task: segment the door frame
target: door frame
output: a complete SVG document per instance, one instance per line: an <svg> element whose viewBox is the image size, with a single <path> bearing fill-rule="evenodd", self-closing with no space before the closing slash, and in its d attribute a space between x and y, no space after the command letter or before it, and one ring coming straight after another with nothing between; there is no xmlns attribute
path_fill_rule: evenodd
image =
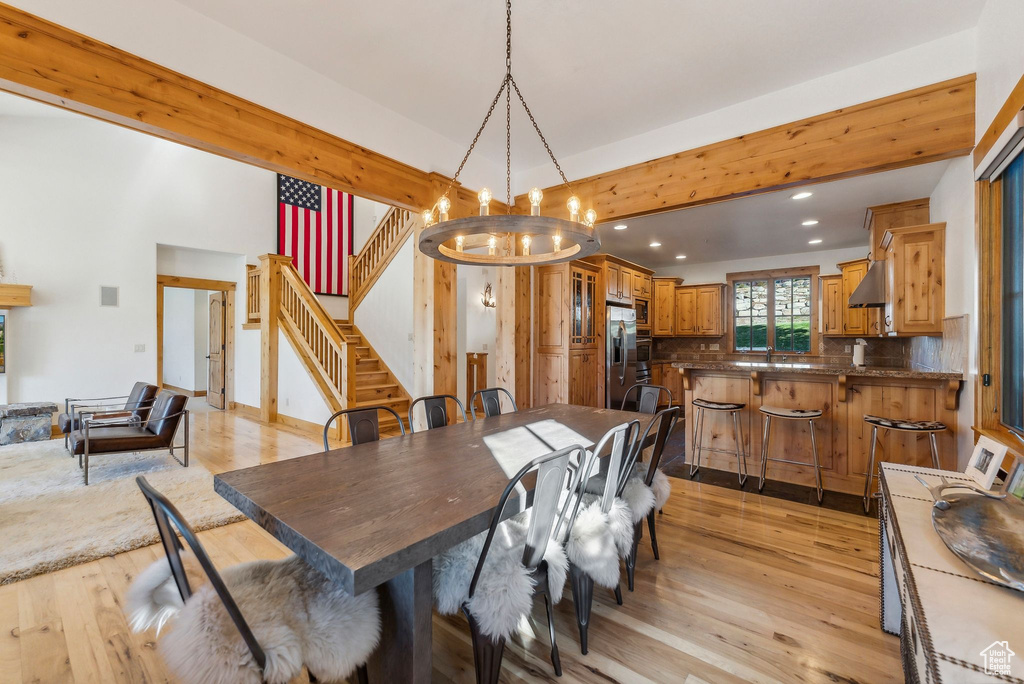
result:
<svg viewBox="0 0 1024 684"><path fill-rule="evenodd" d="M158 274L156 280L156 296L157 360L156 385L164 389L163 373L164 288L173 288L212 291L218 291L224 294L224 313L225 317L224 334L224 369L225 411L234 408L234 393L235 295L237 283L230 281L186 277Z"/></svg>

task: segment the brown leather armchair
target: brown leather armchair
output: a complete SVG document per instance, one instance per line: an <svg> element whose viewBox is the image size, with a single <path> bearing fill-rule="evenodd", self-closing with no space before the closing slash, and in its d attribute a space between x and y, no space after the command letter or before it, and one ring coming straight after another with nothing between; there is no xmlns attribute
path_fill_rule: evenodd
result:
<svg viewBox="0 0 1024 684"><path fill-rule="evenodd" d="M64 435L65 448L69 449L69 437L72 432L80 429L83 416L97 418L101 417L116 422L133 422L140 425L145 423L158 390L156 386L143 382L136 382L129 395L95 398L65 398L65 412L58 415L57 426Z"/></svg>
<svg viewBox="0 0 1024 684"><path fill-rule="evenodd" d="M71 454L79 455L79 462L84 471L84 481L87 486L90 455L106 454L155 450L169 450L172 457L185 467L189 466L189 422L186 407L187 397L167 390L162 390L157 395L144 425L132 420L113 422L105 418L82 417L80 428L70 432L69 438ZM174 443L175 434L182 423L184 424L184 445L176 447ZM179 459L175 454L176 449L183 449L183 459Z"/></svg>

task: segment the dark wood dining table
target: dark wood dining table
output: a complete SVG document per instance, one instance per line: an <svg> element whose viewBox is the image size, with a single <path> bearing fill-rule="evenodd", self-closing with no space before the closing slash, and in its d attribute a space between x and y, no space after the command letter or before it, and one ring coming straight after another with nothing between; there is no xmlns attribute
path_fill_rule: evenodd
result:
<svg viewBox="0 0 1024 684"><path fill-rule="evenodd" d="M430 682L432 671L432 557L486 529L500 495L510 478L532 458L569 445L593 446L612 427L639 418L643 431L654 416L606 409L552 404L410 434L223 473L215 477L215 490L304 560L355 595L381 587L382 639L370 664L373 682Z"/></svg>

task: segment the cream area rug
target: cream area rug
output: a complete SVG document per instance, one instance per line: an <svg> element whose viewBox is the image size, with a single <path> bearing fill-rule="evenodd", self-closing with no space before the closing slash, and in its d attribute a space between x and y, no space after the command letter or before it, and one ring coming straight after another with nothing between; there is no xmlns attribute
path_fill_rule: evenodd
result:
<svg viewBox="0 0 1024 684"><path fill-rule="evenodd" d="M134 480L140 473L178 508L190 525L198 531L244 519L244 515L214 492L212 474L193 459L186 469L165 452L145 452L95 456L90 459L90 484L85 487L77 457L69 457L61 439L0 447L0 585L159 542L159 535L149 506Z"/></svg>

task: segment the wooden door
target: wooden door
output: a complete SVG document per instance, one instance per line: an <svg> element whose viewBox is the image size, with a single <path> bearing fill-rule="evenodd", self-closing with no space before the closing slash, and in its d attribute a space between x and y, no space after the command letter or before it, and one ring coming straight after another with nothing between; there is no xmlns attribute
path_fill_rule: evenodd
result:
<svg viewBox="0 0 1024 684"><path fill-rule="evenodd" d="M619 301L626 304L631 304L633 296L633 271L625 267L620 267Z"/></svg>
<svg viewBox="0 0 1024 684"><path fill-rule="evenodd" d="M843 319L843 335L860 336L869 334L868 315L868 310L863 308L850 308L848 304L849 298L864 278L870 265L866 258L852 262L847 262L841 265L842 275Z"/></svg>
<svg viewBox="0 0 1024 684"><path fill-rule="evenodd" d="M691 287L683 287L675 289L675 335L695 335L697 331L696 314L696 290Z"/></svg>
<svg viewBox="0 0 1024 684"><path fill-rule="evenodd" d="M657 336L670 336L675 334L675 304L676 288L673 280L654 280L654 288L652 326L652 335Z"/></svg>
<svg viewBox="0 0 1024 684"><path fill-rule="evenodd" d="M606 262L605 267L606 295L607 299L613 301L619 301L621 296L621 269L619 265L611 262Z"/></svg>
<svg viewBox="0 0 1024 684"><path fill-rule="evenodd" d="M719 286L697 287L696 294L696 331L698 335L718 336L722 335L722 288Z"/></svg>
<svg viewBox="0 0 1024 684"><path fill-rule="evenodd" d="M568 403L581 406L598 407L597 356L596 350L590 349L573 349L569 355L569 382Z"/></svg>
<svg viewBox="0 0 1024 684"><path fill-rule="evenodd" d="M225 405L225 321L224 292L218 292L210 295L209 302L209 342L207 403L216 408L223 409Z"/></svg>
<svg viewBox="0 0 1024 684"><path fill-rule="evenodd" d="M824 335L841 335L843 327L843 313L845 306L845 301L843 297L843 280L841 274L831 276L822 276L820 280L822 304L822 316L823 320L822 331Z"/></svg>
<svg viewBox="0 0 1024 684"><path fill-rule="evenodd" d="M900 335L941 335L944 312L944 224L932 224L918 229L903 229L893 237L894 271L894 326Z"/></svg>

